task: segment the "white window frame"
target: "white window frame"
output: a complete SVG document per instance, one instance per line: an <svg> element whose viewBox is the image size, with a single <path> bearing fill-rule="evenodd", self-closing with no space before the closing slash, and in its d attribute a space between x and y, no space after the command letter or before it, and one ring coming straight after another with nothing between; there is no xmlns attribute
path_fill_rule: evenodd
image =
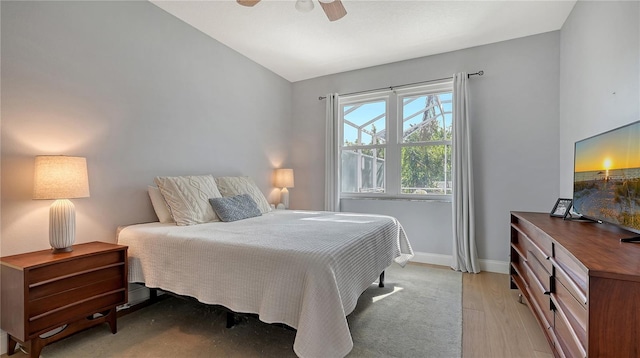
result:
<svg viewBox="0 0 640 358"><path fill-rule="evenodd" d="M413 146L425 146L425 143L404 143L402 138L403 128L402 98L412 96L446 92L453 92L453 80L444 81L430 84L380 92L340 97L339 101L338 138L338 157L337 166L338 180L341 181L342 170L341 166L342 150L369 149L375 147L385 149L385 193L379 193L364 192L362 193L344 192L340 189L340 198L371 198L390 199L452 201L452 194L406 194L401 192L401 155L402 147ZM343 128L344 106L372 102L381 100L386 101L386 141L384 145L369 145L345 146ZM436 142L430 142L429 145L452 145L452 140L445 140Z"/></svg>

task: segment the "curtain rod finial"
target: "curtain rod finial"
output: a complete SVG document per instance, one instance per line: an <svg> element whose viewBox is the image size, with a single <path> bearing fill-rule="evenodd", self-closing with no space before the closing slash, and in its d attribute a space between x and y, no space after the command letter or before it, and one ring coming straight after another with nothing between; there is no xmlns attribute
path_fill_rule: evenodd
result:
<svg viewBox="0 0 640 358"><path fill-rule="evenodd" d="M469 77L476 75L481 76L485 73L483 72L485 71L481 70L475 73L471 73L467 74L467 78L471 78Z"/></svg>

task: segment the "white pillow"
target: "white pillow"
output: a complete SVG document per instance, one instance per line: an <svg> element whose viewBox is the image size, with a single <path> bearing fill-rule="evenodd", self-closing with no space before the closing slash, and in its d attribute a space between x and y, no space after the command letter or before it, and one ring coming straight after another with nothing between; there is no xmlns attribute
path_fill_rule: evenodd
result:
<svg viewBox="0 0 640 358"><path fill-rule="evenodd" d="M191 225L219 220L209 202L210 198L222 197L211 174L202 176L159 177L155 177L154 181L160 190L165 201L169 207L174 220L178 225L182 226Z"/></svg>
<svg viewBox="0 0 640 358"><path fill-rule="evenodd" d="M170 210L161 193L159 188L154 186L149 185L148 190L149 196L152 203L153 208L158 218L160 223L175 223L171 214Z"/></svg>
<svg viewBox="0 0 640 358"><path fill-rule="evenodd" d="M244 194L248 194L256 203L262 214L272 211L270 205L264 195L251 178L239 176L237 177L218 177L215 179L219 190L223 197L226 197Z"/></svg>

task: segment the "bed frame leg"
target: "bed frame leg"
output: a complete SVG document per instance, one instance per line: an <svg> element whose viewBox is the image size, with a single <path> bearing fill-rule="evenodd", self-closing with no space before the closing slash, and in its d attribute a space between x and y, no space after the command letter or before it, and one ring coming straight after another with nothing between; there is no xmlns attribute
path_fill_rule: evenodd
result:
<svg viewBox="0 0 640 358"><path fill-rule="evenodd" d="M380 274L379 281L379 287L382 288L384 287L384 281L385 273L384 271Z"/></svg>
<svg viewBox="0 0 640 358"><path fill-rule="evenodd" d="M158 300L158 289L156 288L151 288L149 289L150 293L150 302L153 303L157 302Z"/></svg>
<svg viewBox="0 0 640 358"><path fill-rule="evenodd" d="M235 324L235 315L233 312L229 311L227 311L226 316L227 320L226 324L226 328L232 328Z"/></svg>

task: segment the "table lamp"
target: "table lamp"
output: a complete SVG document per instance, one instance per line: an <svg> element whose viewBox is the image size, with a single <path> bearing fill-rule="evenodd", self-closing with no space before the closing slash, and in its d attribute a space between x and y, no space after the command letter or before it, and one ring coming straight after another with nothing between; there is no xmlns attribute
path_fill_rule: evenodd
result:
<svg viewBox="0 0 640 358"><path fill-rule="evenodd" d="M276 187L282 188L281 193L281 201L285 208L285 209L289 209L289 192L287 188L294 188L294 176L293 169L275 169L275 178L274 183Z"/></svg>
<svg viewBox="0 0 640 358"><path fill-rule="evenodd" d="M50 156L35 156L34 186L33 199L56 199L50 207L49 216L49 240L54 253L72 252L72 246L75 241L75 208L72 202L67 199L90 197L87 169L86 158L82 157L60 156Z"/></svg>

